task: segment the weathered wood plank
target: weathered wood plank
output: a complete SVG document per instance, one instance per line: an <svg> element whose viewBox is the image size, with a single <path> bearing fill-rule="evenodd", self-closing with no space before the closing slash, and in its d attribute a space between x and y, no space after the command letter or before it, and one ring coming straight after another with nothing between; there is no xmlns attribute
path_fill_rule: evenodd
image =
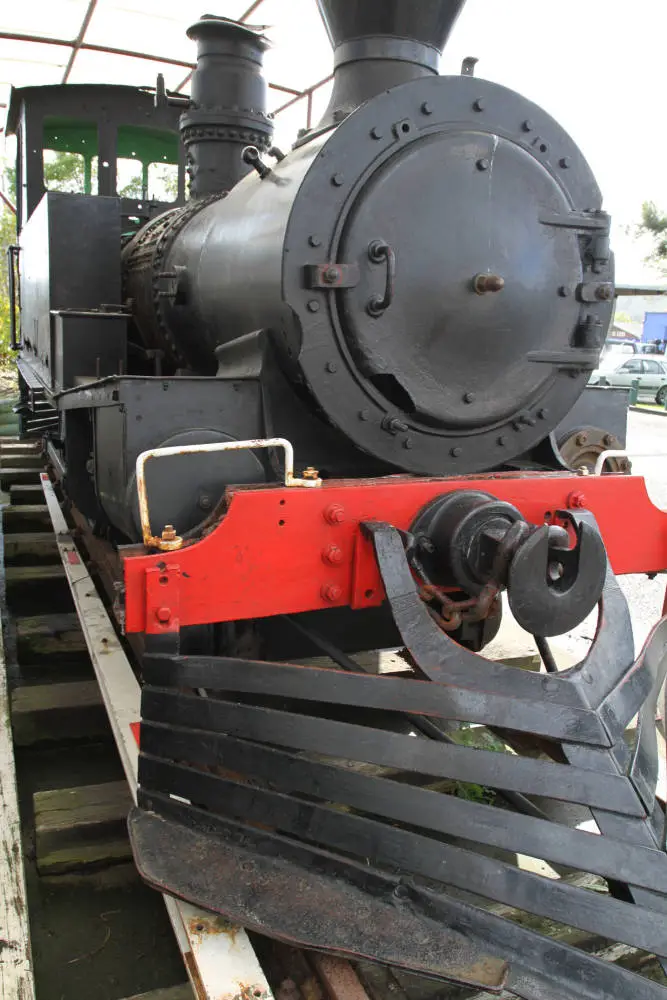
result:
<svg viewBox="0 0 667 1000"><path fill-rule="evenodd" d="M33 796L35 822L37 867L41 874L59 874L92 865L97 867L129 860L132 854L127 834L126 820L132 801L127 783L123 781L38 792Z"/></svg>
<svg viewBox="0 0 667 1000"><path fill-rule="evenodd" d="M28 532L18 532L5 535L4 554L6 565L50 563L58 557L58 550L55 535L51 532L44 532L30 531Z"/></svg>
<svg viewBox="0 0 667 1000"><path fill-rule="evenodd" d="M17 614L24 614L32 610L59 612L64 611L71 605L65 584L66 577L61 564L52 564L9 566L5 567L5 590L7 603Z"/></svg>
<svg viewBox="0 0 667 1000"><path fill-rule="evenodd" d="M47 505L42 504L24 504L19 506L8 505L3 508L3 522L5 534L12 532L39 531L41 532L51 528L51 523Z"/></svg>
<svg viewBox="0 0 667 1000"><path fill-rule="evenodd" d="M32 454L36 452L40 453L42 450L42 442L37 440L20 440L16 437L0 437L0 455L10 454L23 452Z"/></svg>
<svg viewBox="0 0 667 1000"><path fill-rule="evenodd" d="M2 452L0 459L0 468L5 471L17 468L32 469L42 470L44 464L42 456L38 451L34 451L16 450L18 451Z"/></svg>
<svg viewBox="0 0 667 1000"><path fill-rule="evenodd" d="M31 663L41 658L55 659L57 663L87 654L86 642L75 613L22 617L16 618L16 639L19 662L26 664Z"/></svg>
<svg viewBox="0 0 667 1000"><path fill-rule="evenodd" d="M15 506L26 504L39 504L43 498L43 491L40 483L23 485L14 485L10 487L9 492L11 504Z"/></svg>
<svg viewBox="0 0 667 1000"><path fill-rule="evenodd" d="M125 1000L194 1000L194 995L193 990L189 983L163 989L159 989L146 993L127 998Z"/></svg>
<svg viewBox="0 0 667 1000"><path fill-rule="evenodd" d="M12 486L20 484L32 484L39 483L40 469L23 467L19 468L3 469L0 463L0 488L3 490L9 490Z"/></svg>
<svg viewBox="0 0 667 1000"><path fill-rule="evenodd" d="M0 630L0 939L2 943L0 950L0 997L17 1000L34 1000L35 994L32 967L26 894L14 758L9 717L9 706L2 637Z"/></svg>
<svg viewBox="0 0 667 1000"><path fill-rule="evenodd" d="M11 697L11 719L15 745L28 746L44 742L102 738L110 735L108 722L98 687L95 681L73 681L44 685L34 685L16 688Z"/></svg>

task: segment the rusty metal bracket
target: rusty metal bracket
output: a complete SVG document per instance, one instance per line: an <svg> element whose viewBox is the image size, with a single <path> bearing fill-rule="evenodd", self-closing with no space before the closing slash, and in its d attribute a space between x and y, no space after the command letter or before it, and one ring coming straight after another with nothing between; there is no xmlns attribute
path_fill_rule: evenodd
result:
<svg viewBox="0 0 667 1000"><path fill-rule="evenodd" d="M152 535L145 477L145 464L152 459L191 454L214 453L224 451L253 450L273 448L282 448L285 454L284 467L284 486L289 487L320 487L322 480L318 477L307 477L299 478L294 475L294 454L292 444L284 438L271 438L221 442L193 445L156 448L142 452L136 459L136 478L143 543L147 548L155 548L165 551L172 551L181 547L182 542L171 525L165 527L161 537Z"/></svg>

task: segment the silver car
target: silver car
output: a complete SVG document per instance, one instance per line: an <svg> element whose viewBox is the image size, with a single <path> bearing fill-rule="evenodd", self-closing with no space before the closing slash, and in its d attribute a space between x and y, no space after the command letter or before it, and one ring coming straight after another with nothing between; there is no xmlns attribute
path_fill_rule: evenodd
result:
<svg viewBox="0 0 667 1000"><path fill-rule="evenodd" d="M594 371L589 380L589 385L624 387L630 388L632 383L636 378L639 382L638 396L642 398L648 397L659 405L663 406L667 397L667 359L663 356L634 355L613 366L605 366Z"/></svg>

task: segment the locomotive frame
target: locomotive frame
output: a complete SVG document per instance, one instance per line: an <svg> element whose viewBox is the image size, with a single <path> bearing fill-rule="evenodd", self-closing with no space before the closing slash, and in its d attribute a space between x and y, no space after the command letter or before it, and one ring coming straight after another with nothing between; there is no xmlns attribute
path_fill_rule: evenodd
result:
<svg viewBox="0 0 667 1000"><path fill-rule="evenodd" d="M642 480L628 475L583 476L625 440L623 394L584 389L614 297L608 220L588 166L559 127L522 98L474 80L467 67L448 87L435 76L437 28L444 40L462 4L430 0L418 9L396 5L416 21L380 31L383 6L320 0L337 52L334 96L321 124L298 139L291 158L271 146L259 71L265 41L249 28L206 17L190 30L200 45L192 101L127 88L41 88L13 93L8 121L19 137L22 432L41 435L72 520L99 566L118 625L140 653L143 678L138 804L128 822L140 873L151 884L269 935L346 956L371 956L380 962L528 1000L660 998L665 987L497 913L489 913L482 899L653 953L667 969L667 936L656 917L667 910L664 807L659 795L655 717L667 667L666 617L635 657L629 611L614 574L666 572L666 516L651 505ZM527 255L520 238L505 255L509 279L477 263L475 238L461 250L466 276L447 290L462 330L483 299L485 330L494 328L488 295L508 305L523 338L553 334L555 349L493 355L504 372L505 354L546 373L497 414L457 373L451 379L461 413L443 413L423 366L410 390L381 369L407 325L380 326L382 351L369 332L403 294L402 310L414 307L414 274L359 208L413 154L413 115L420 115L420 141L430 157L441 142L461 170L466 198L492 161L482 154L505 142L498 168L502 204L516 197L515 170L527 178L525 230L546 261L552 301L543 300L542 272L510 286ZM71 113L97 120L101 197L44 193L40 167L45 121L66 100ZM115 196L115 144L120 129L146 121L174 136L180 116L176 205ZM535 637L545 670L534 675L486 660L480 651L498 629L504 590L514 615ZM597 606L599 627L587 657L559 672L546 639L571 628ZM406 667L400 677L364 676L354 654L379 642L402 647ZM590 888L521 869L488 849L524 853L593 878ZM446 778L493 792L493 801L470 803L438 785ZM490 750L456 742L461 726L482 726L499 742ZM566 807L581 808L596 823L596 835L568 825ZM534 330L525 306L537 288L543 322ZM317 650L333 660L333 670L296 662ZM481 127L487 98L497 101L500 125ZM621 533L618 510L633 507L637 532ZM185 169L194 198L182 206Z"/></svg>

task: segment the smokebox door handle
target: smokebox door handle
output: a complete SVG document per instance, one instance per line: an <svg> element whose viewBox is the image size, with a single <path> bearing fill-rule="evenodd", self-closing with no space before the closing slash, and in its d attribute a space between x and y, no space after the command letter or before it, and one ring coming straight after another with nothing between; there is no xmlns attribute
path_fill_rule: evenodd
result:
<svg viewBox="0 0 667 1000"><path fill-rule="evenodd" d="M384 240L375 240L369 244L368 255L371 262L379 264L386 261L386 280L384 296L375 295L370 298L367 304L367 313L376 318L383 314L391 304L394 296L396 268L396 260L394 250Z"/></svg>

